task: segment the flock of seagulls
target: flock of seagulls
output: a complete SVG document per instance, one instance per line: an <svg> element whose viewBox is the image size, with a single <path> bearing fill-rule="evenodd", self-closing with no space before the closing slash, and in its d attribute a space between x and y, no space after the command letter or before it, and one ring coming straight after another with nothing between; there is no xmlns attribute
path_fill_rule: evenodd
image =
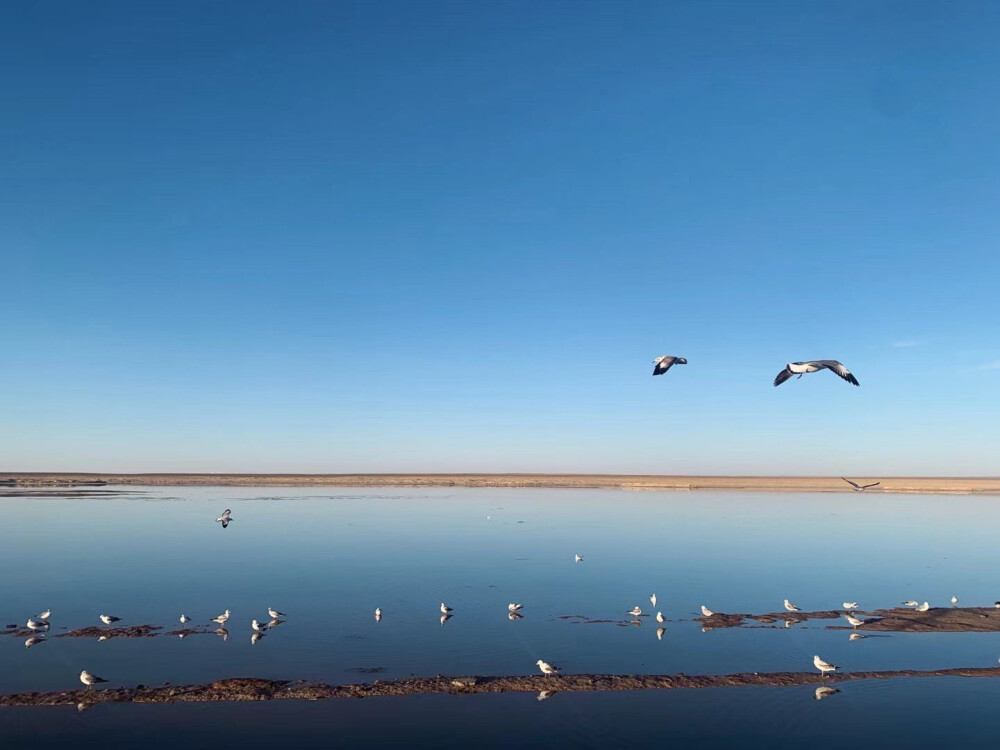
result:
<svg viewBox="0 0 1000 750"><path fill-rule="evenodd" d="M817 372L824 369L832 372L847 382L855 386L860 386L859 382L846 366L835 360L815 360L811 361L787 363L774 379L773 384L776 387L795 376L801 377L805 374ZM668 355L662 355L653 360L654 365L653 376L664 375L673 365L687 365L687 358Z"/></svg>

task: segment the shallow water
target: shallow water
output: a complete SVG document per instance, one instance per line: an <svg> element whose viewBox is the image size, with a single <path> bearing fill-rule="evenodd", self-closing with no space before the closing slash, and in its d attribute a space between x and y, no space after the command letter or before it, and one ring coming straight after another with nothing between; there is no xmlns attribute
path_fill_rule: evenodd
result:
<svg viewBox="0 0 1000 750"><path fill-rule="evenodd" d="M705 631L693 619L701 603L722 612L770 612L787 597L807 611L837 608L847 599L873 610L913 598L943 607L954 592L965 606L991 605L1000 595L995 578L1000 552L992 539L1000 505L980 497L863 494L796 494L470 489L367 490L136 487L120 498L3 498L0 503L0 625L25 622L28 616L51 607L53 627L47 641L26 650L23 640L0 635L0 692L75 689L83 667L120 685L204 682L234 675L341 682L436 674L531 674L539 657L573 672L718 673L809 669L815 653L852 671L996 665L1000 633L878 634L853 642L823 619L796 626ZM557 695L543 704L565 706L552 732L587 745L631 710L662 713L692 701L700 715L734 718L728 702L750 701L771 716L774 733L800 709L783 709L786 693L811 700L812 689L697 690L697 697ZM214 635L108 640L57 638L62 629L97 625L100 612L121 616L123 625L152 623L174 628L182 611L204 624L228 607L232 611L227 642ZM852 715L869 710L849 696L902 704L920 682L920 695L999 694L990 680L937 679L842 685L843 693L818 703ZM418 704L449 717L457 704L487 714L536 710L534 696L487 696L458 699L432 697L365 701L365 712L425 716ZM649 593L655 592L668 623L661 641L651 617L639 627L558 619L565 614L624 621L634 604L650 613ZM0 727L50 731L35 715L62 716L62 708L0 711ZM98 707L64 721L100 724L137 721L138 707ZM223 709L262 716L300 711L320 722L348 709L241 706ZM285 622L252 647L250 619L267 620L267 605L289 613ZM215 716L220 707L142 707L151 716ZM523 620L508 620L507 602L523 602ZM226 530L212 520L227 506L235 519ZM443 600L456 610L443 626L438 606ZM379 624L371 616L377 605L385 615Z"/></svg>

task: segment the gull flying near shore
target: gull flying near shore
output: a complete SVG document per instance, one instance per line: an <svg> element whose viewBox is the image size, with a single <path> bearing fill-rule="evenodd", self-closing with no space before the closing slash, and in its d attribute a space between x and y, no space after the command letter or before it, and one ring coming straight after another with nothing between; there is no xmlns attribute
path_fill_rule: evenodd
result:
<svg viewBox="0 0 1000 750"><path fill-rule="evenodd" d="M544 675L553 675L558 673L560 669L540 659L536 663L540 670Z"/></svg>
<svg viewBox="0 0 1000 750"><path fill-rule="evenodd" d="M839 667L825 661L818 655L814 655L813 664L824 675L829 672L835 672Z"/></svg>
<svg viewBox="0 0 1000 750"><path fill-rule="evenodd" d="M87 670L82 670L79 676L81 682L88 687L91 687L95 684L108 682L108 680L89 673Z"/></svg>
<svg viewBox="0 0 1000 750"><path fill-rule="evenodd" d="M664 355L652 360L655 365L653 375L656 376L666 373L674 364L681 365L686 365L687 361L686 358L667 355Z"/></svg>
<svg viewBox="0 0 1000 750"><path fill-rule="evenodd" d="M773 383L775 387L780 385L795 375L801 376L808 373L812 373L824 369L828 369L846 381L856 386L860 385L854 375L840 362L835 360L818 360L814 361L788 363L785 367L775 378Z"/></svg>
<svg viewBox="0 0 1000 750"><path fill-rule="evenodd" d="M784 606L786 610L792 612L797 612L802 609L794 605L786 598L784 601Z"/></svg>
<svg viewBox="0 0 1000 750"><path fill-rule="evenodd" d="M224 511L221 516L215 519L215 521L221 523L223 528L226 528L233 519L231 517L231 510L227 508Z"/></svg>
<svg viewBox="0 0 1000 750"><path fill-rule="evenodd" d="M853 487L854 491L863 491L869 488L874 487L880 484L880 482L876 482L864 485L860 485L842 476L841 479L849 484Z"/></svg>
<svg viewBox="0 0 1000 750"><path fill-rule="evenodd" d="M959 600L957 596L953 595L950 600L952 606L956 606L957 605Z"/></svg>

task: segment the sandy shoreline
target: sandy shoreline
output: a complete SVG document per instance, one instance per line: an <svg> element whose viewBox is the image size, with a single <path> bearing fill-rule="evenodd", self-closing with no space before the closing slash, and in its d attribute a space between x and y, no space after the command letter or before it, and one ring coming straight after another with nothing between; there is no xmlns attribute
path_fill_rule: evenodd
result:
<svg viewBox="0 0 1000 750"><path fill-rule="evenodd" d="M468 487L669 490L836 492L852 491L840 477L787 476L608 475L570 474L252 474L157 473L141 474L0 472L0 486L31 487L63 486L103 482L109 485L180 486L335 487ZM852 477L857 482L881 481L880 486L867 491L868 494L891 493L962 494L1000 494L1000 477Z"/></svg>

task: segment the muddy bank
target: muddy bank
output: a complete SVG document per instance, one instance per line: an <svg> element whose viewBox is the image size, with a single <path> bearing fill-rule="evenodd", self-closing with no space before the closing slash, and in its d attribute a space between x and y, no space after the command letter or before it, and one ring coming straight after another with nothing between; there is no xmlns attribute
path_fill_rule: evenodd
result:
<svg viewBox="0 0 1000 750"><path fill-rule="evenodd" d="M55 635L54 637L95 638L136 638L153 637L157 635L157 631L162 630L162 626L146 625L115 627L106 627L90 626Z"/></svg>
<svg viewBox="0 0 1000 750"><path fill-rule="evenodd" d="M838 610L811 612L780 612L760 614L740 613L716 613L709 617L694 618L707 630L738 627L755 627L752 622L770 624L779 622L795 624L812 619L828 619L839 620L839 624L825 626L829 629L887 632L1000 632L1000 610L993 607L943 607L921 612L908 608L883 609L871 611L854 611L854 615L866 621L854 629L843 617L846 611Z"/></svg>
<svg viewBox="0 0 1000 750"><path fill-rule="evenodd" d="M979 668L970 667L927 671L914 670L862 672L825 676L812 672L747 673L723 675L597 675L593 674L554 676L468 676L377 680L371 683L334 685L246 678L228 679L201 685L118 688L101 690L85 689L45 693L35 692L0 695L0 706L44 706L75 705L84 708L103 703L160 703L183 702L250 701L289 699L367 698L437 693L462 694L557 691L582 692L663 689L690 689L720 687L831 685L856 680L919 677L969 677L1000 678L1000 667Z"/></svg>
<svg viewBox="0 0 1000 750"><path fill-rule="evenodd" d="M498 487L521 488L605 488L643 490L716 490L824 492L853 492L840 477L647 475L525 474L321 474L313 475L285 474L183 474L55 473L0 473L0 484L19 487L64 487L88 483L92 484L164 486L233 486L256 487L300 486L311 487ZM855 481L881 481L878 487L866 491L867 496L888 492L950 494L1000 494L1000 477L854 477Z"/></svg>

